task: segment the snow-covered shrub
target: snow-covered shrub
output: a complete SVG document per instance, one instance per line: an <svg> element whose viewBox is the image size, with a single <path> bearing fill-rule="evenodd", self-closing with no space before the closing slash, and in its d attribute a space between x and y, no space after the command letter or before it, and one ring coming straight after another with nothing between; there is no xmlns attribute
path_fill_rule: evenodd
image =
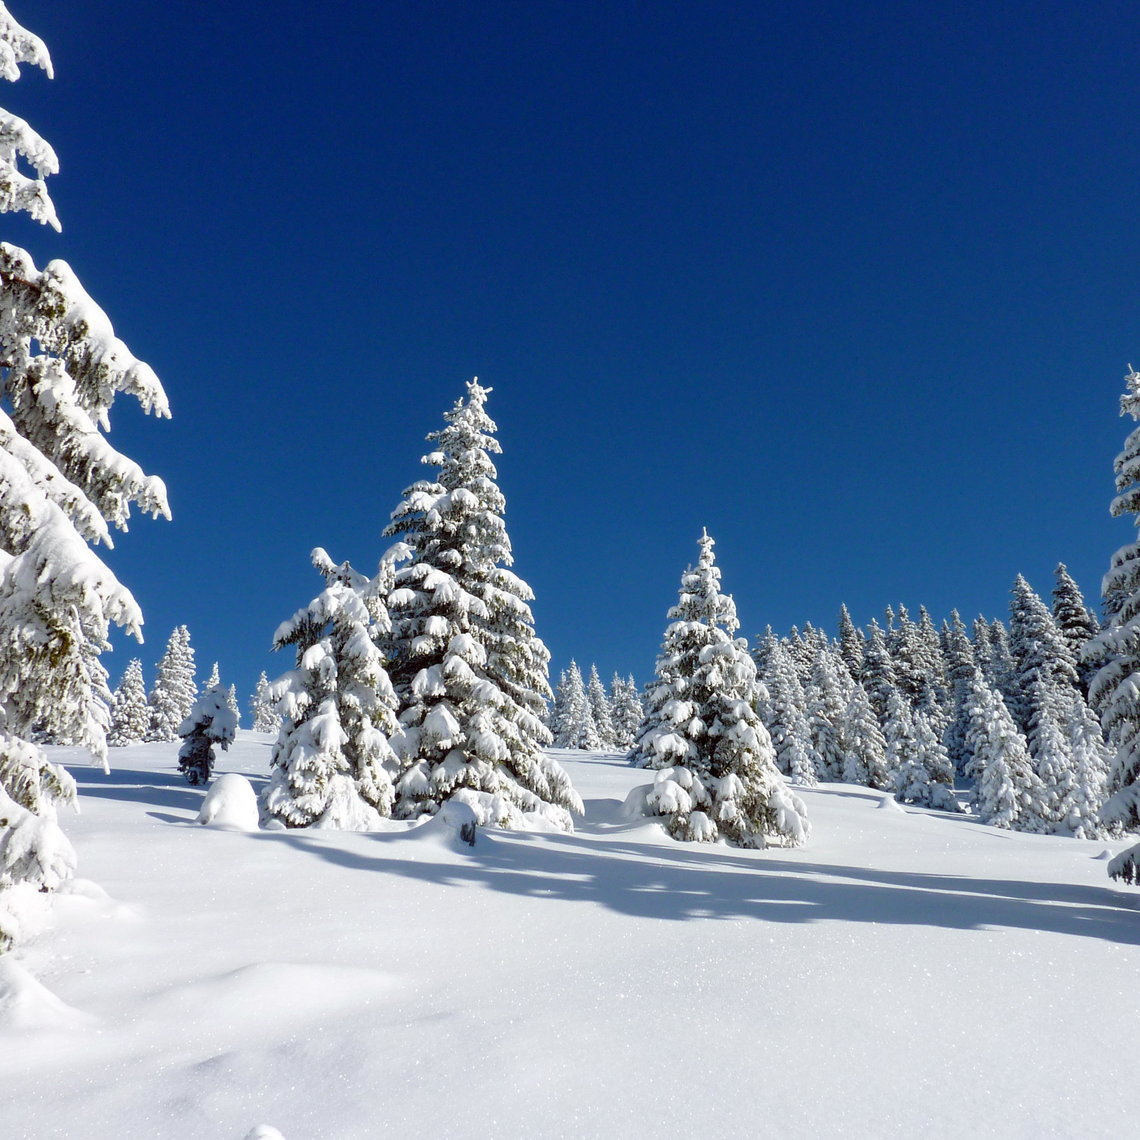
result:
<svg viewBox="0 0 1140 1140"><path fill-rule="evenodd" d="M204 691L196 700L187 718L179 725L178 734L184 740L179 752L179 769L193 786L208 782L212 774L214 758L213 747L217 744L225 752L234 738L236 730L236 718L228 704L226 691L219 686Z"/></svg>

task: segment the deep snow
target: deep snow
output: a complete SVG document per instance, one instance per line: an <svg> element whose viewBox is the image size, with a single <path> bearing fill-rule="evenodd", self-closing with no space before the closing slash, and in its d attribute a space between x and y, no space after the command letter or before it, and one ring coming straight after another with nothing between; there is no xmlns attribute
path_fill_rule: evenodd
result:
<svg viewBox="0 0 1140 1140"><path fill-rule="evenodd" d="M177 776L175 744L112 749L109 777L56 748L80 783L82 814L63 822L79 853L81 880L45 908L42 930L0 961L0 1137L241 1139L263 1124L292 1140L409 1136L888 1136L1117 1137L1135 1134L1133 1049L1140 964L1140 894L1111 886L1103 854L1125 846L1005 833L970 820L909 808L882 811L882 793L844 784L802 790L814 830L806 848L757 852L672 842L655 823L623 819L621 802L648 775L601 754L558 752L588 809L575 835L480 832L470 848L446 819L372 833L245 831L196 823L205 793ZM271 737L244 732L216 768L264 781Z"/></svg>

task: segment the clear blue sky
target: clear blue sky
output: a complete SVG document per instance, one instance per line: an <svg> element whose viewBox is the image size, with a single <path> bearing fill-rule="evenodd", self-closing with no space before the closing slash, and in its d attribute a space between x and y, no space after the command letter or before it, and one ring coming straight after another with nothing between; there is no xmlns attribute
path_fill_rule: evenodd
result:
<svg viewBox="0 0 1140 1140"><path fill-rule="evenodd" d="M168 482L174 523L138 519L109 559L147 614L147 682L172 626L187 623L204 670L215 657L245 698L262 667L273 675L292 664L267 651L274 628L319 588L307 554L315 544L370 571L387 542L379 535L404 486L420 476L424 439L474 374L493 388L509 532L557 673L573 657L647 680L682 570L707 525L747 634L809 621L833 630L841 601L862 625L890 602L1003 617L1016 572L1048 594L1056 561L1064 560L1089 596L1130 527L1108 517L1112 462L1128 426L1115 414L1126 362L1140 359L1137 55L1140 19L1128 3L399 3L201 2L65 4L12 0L12 13L49 43L57 79L30 72L0 95L59 151L63 171L51 182L63 236L6 215L3 235L44 259L65 257L133 350L159 371L174 407L173 422L146 420L120 400L111 440ZM136 649L119 638L106 662L115 682Z"/></svg>

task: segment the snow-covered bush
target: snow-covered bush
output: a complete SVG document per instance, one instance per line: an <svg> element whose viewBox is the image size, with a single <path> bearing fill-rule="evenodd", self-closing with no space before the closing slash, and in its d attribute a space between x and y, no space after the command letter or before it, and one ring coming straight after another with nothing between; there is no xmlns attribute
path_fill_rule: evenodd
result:
<svg viewBox="0 0 1140 1140"><path fill-rule="evenodd" d="M212 774L214 759L213 747L217 745L226 752L236 733L236 718L228 704L226 691L219 686L204 691L196 700L187 718L179 725L178 734L184 740L179 752L179 769L193 786L208 782Z"/></svg>

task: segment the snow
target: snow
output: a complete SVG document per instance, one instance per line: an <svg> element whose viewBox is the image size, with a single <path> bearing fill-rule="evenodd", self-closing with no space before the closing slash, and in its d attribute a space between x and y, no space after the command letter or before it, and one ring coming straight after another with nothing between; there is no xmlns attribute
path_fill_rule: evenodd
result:
<svg viewBox="0 0 1140 1140"><path fill-rule="evenodd" d="M222 775L213 782L205 796L197 818L197 823L219 827L228 827L246 831L257 831L259 824L259 815L257 795L248 779L240 774L230 772Z"/></svg>
<svg viewBox="0 0 1140 1140"><path fill-rule="evenodd" d="M79 783L82 815L63 819L86 880L54 895L47 922L0 961L0 1136L97 1140L269 1137L351 1140L377 1137L754 1135L774 1127L785 1137L1120 1137L1134 1134L1134 1077L1129 1049L1139 1012L1140 894L1108 881L1103 854L1129 845L1017 833L912 806L878 810L883 792L841 783L798 789L814 826L806 847L757 851L669 840L659 823L623 815L622 802L647 776L615 755L555 751L587 806L573 834L480 831L472 848L456 832L463 804L424 823L388 822L377 832L231 830L195 824L205 796L176 775L176 744L111 749L112 774L90 768L77 749L49 749L49 758L67 763ZM218 767L261 785L267 773L272 737L243 731Z"/></svg>

